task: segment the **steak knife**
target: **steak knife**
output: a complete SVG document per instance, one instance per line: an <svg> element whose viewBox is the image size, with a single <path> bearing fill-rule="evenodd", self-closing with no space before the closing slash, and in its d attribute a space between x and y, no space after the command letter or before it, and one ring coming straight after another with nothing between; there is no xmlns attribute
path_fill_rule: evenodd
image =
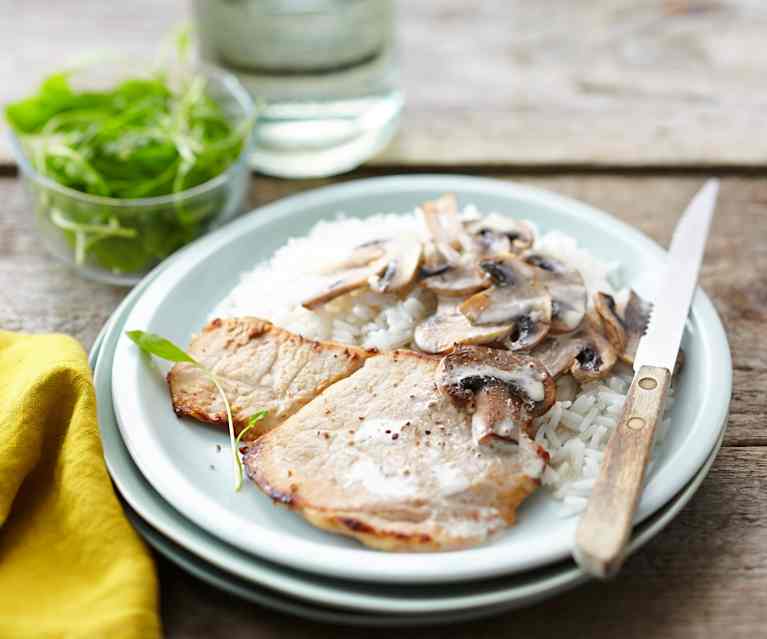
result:
<svg viewBox="0 0 767 639"><path fill-rule="evenodd" d="M709 228L715 206L719 185L717 180L708 180L692 200L676 226L670 246L667 266L656 295L647 329L639 344L634 361L635 374L627 396L621 418L608 443L602 465L584 513L577 527L573 556L577 563L591 575L602 578L612 576L622 564L643 482L646 464L649 458L657 422L662 419L664 403L679 351L684 328L695 290Z"/></svg>

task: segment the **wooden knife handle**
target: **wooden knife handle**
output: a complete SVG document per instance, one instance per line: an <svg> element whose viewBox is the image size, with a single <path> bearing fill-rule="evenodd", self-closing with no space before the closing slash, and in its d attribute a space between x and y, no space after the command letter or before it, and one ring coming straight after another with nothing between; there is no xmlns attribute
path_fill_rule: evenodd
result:
<svg viewBox="0 0 767 639"><path fill-rule="evenodd" d="M615 574L623 562L625 547L631 531L634 514L642 488L645 469L651 451L656 425L662 417L664 402L672 374L665 368L642 366L633 379L624 407L622 417L608 443L604 459L585 512L582 516L577 529L573 554L577 563L591 575L602 578Z"/></svg>

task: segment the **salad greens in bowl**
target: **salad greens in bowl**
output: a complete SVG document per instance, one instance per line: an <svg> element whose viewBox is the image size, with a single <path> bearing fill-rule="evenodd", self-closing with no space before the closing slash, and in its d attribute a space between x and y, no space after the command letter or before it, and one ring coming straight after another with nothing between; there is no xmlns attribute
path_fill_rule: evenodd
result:
<svg viewBox="0 0 767 639"><path fill-rule="evenodd" d="M255 116L253 101L234 76L216 68L201 66L141 73L141 63L126 66L103 66L54 74L45 79L35 95L7 106L5 110L13 148L46 245L53 254L76 266L85 276L117 284L132 284L169 254L237 214L248 186L248 153Z"/></svg>

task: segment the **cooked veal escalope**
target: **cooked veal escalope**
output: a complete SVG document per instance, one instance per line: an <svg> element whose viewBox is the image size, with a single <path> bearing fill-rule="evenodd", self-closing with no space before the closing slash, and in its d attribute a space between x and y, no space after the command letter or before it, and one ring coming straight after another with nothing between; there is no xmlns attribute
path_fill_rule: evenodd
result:
<svg viewBox="0 0 767 639"><path fill-rule="evenodd" d="M190 344L187 351L198 361L217 372L232 409L233 424L238 432L247 424L249 416L260 410L268 411L266 417L258 423L254 435L260 434L281 423L333 383L351 374L361 367L368 354L361 348L306 339L274 326L268 322L254 318L212 320ZM171 370L168 379L174 411L180 416L188 416L204 422L226 425L226 414L222 399L212 382L199 368L187 363L179 363Z"/></svg>
<svg viewBox="0 0 767 639"><path fill-rule="evenodd" d="M217 311L217 315L190 344L189 352L221 379L238 432L258 410L268 410L268 417L247 433L243 451L247 476L274 502L295 510L317 527L354 538L373 548L394 551L436 551L474 546L514 523L520 503L542 485L562 502L566 513L578 512L585 504L609 436L616 425L631 376L629 367L648 318L648 305L633 291L614 288L615 266L602 264L561 232L540 235L531 223L495 213L482 214L470 206L460 212L455 197L448 195L424 204L411 215L379 215L365 220L343 219L321 223L306 237L293 240L241 281ZM191 364L177 364L167 377L176 414L215 424L227 424L222 400L210 379ZM669 417L659 428L660 441Z"/></svg>

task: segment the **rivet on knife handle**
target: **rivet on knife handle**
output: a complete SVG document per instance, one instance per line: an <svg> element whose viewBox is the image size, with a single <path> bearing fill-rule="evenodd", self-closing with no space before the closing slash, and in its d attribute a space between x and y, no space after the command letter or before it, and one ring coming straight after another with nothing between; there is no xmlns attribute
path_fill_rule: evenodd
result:
<svg viewBox="0 0 767 639"><path fill-rule="evenodd" d="M573 555L578 564L593 576L603 578L613 575L622 565L626 544L629 538L638 499L642 489L645 468L651 451L656 424L662 417L664 401L669 385L671 374L667 369L643 365L635 375L625 402L623 414L608 444L603 462L586 509L578 525Z"/></svg>

